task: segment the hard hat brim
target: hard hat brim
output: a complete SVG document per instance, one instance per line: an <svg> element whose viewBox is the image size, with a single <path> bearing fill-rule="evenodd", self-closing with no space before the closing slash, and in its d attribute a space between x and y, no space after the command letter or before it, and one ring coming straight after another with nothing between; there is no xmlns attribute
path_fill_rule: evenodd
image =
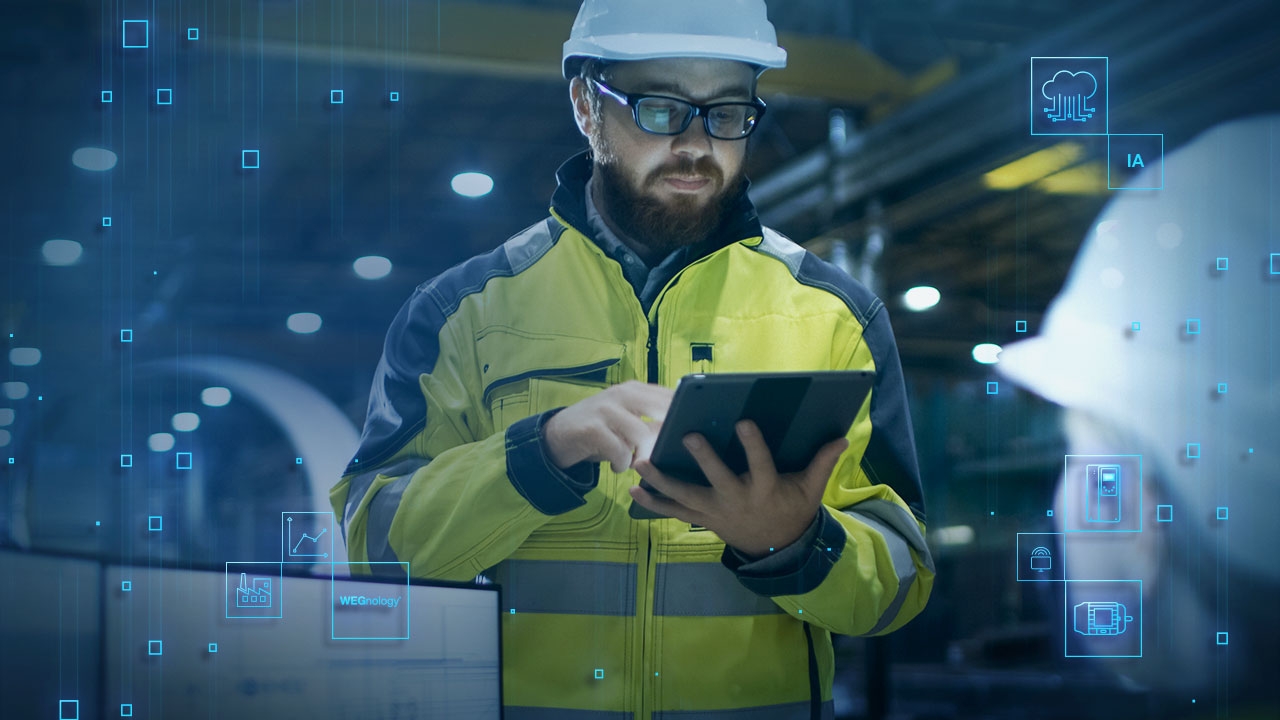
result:
<svg viewBox="0 0 1280 720"><path fill-rule="evenodd" d="M739 61L763 69L786 67L787 51L770 43L741 38L731 38L689 34L669 34L656 37L650 34L631 33L569 40L563 44L562 72L567 80L577 73L570 70L573 59L596 58L609 61L635 61L666 58L700 58Z"/></svg>

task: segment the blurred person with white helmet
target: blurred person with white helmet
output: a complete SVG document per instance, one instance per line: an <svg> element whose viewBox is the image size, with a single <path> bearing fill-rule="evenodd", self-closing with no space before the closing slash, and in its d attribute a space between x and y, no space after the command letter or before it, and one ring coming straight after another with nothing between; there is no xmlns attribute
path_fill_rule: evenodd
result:
<svg viewBox="0 0 1280 720"><path fill-rule="evenodd" d="M560 166L550 216L490 251L421 285L392 324L375 378L360 448L330 496L353 561L375 563L368 569L446 580L469 580L479 573L503 585L504 705L508 719L832 719L835 634L878 635L894 631L922 611L935 573L925 534L924 502L900 363L885 304L859 282L760 223L746 192L747 141L766 111L755 91L759 74L787 62L761 0L584 0L562 53L575 121L590 148ZM778 473L758 427L748 421L736 429L751 469L738 476L692 434L685 439L712 486L679 483L654 468L648 457L680 377L693 372L875 370L875 384L847 435L821 448L802 472ZM631 503L665 517L633 520ZM642 477L664 496L638 488Z"/></svg>
<svg viewBox="0 0 1280 720"><path fill-rule="evenodd" d="M1004 349L996 369L1018 384L1062 406L1070 455L1141 455L1144 474L1141 533L1068 533L1065 562L1068 580L1142 579L1142 658L1104 661L1115 671L1157 692L1189 715L1229 711L1231 717L1276 717L1280 638L1275 608L1280 586L1280 565L1274 554L1280 540L1280 292L1280 115L1237 120L1208 130L1165 158L1163 190L1121 192L1107 205L1083 245L1061 293L1051 304L1040 335ZM1064 475L1055 494L1055 523L1068 532L1079 529L1064 517L1081 485ZM1085 638L1091 654L1105 655L1112 637ZM1158 167L1134 179L1137 186L1159 185Z"/></svg>

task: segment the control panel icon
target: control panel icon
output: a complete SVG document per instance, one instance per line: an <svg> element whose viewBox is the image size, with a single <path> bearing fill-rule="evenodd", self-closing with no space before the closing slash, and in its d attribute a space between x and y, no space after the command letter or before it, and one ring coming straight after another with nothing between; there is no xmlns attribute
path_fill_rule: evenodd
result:
<svg viewBox="0 0 1280 720"><path fill-rule="evenodd" d="M1085 522L1100 523L1119 523L1122 515L1121 498L1121 466L1114 464L1090 464L1086 466L1085 491Z"/></svg>

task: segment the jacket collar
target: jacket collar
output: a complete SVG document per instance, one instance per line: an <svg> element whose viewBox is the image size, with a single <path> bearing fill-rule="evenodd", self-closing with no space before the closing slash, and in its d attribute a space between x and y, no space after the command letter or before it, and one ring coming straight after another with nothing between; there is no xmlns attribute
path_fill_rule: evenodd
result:
<svg viewBox="0 0 1280 720"><path fill-rule="evenodd" d="M584 151L565 161L556 172L557 186L552 198L551 209L561 220L602 248L601 241L595 237L588 222L585 203L585 187L593 171L593 162L589 151ZM740 193L721 225L709 238L689 248L685 264L690 263L730 244L763 235L763 231L755 209L748 197L747 192L750 182L744 178Z"/></svg>

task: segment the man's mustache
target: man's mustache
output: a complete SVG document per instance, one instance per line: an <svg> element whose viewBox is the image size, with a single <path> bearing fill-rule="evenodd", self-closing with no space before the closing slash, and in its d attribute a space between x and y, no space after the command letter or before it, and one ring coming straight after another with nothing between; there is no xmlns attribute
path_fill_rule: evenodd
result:
<svg viewBox="0 0 1280 720"><path fill-rule="evenodd" d="M693 177L704 178L712 181L718 185L723 185L723 172L714 161L705 156L696 160L688 160L663 166L652 172L646 180L646 185L653 185L669 177L680 179L688 179Z"/></svg>

